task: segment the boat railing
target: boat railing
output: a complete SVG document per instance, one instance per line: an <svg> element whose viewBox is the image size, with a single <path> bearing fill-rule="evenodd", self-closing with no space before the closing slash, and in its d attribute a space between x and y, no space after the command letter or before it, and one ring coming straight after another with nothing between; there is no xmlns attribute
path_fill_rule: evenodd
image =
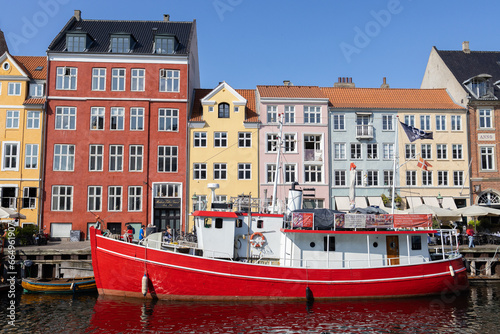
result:
<svg viewBox="0 0 500 334"><path fill-rule="evenodd" d="M432 260L422 255L391 257L384 255L377 258L365 259L339 260L329 260L297 259L280 259L280 263L287 267L300 268L337 269L371 268L384 267L388 267L400 265L406 265L426 263Z"/></svg>

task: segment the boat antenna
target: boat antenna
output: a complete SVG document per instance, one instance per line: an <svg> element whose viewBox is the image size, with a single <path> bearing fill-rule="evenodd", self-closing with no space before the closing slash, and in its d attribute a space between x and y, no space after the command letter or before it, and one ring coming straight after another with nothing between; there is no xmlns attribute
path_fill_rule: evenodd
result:
<svg viewBox="0 0 500 334"><path fill-rule="evenodd" d="M277 147L277 154L275 174L273 189L272 206L272 213L277 213L276 203L277 191L277 186L279 182L280 170L281 169L280 162L281 151L283 140L283 115L282 113L278 115L278 127L279 135L278 135L276 147Z"/></svg>

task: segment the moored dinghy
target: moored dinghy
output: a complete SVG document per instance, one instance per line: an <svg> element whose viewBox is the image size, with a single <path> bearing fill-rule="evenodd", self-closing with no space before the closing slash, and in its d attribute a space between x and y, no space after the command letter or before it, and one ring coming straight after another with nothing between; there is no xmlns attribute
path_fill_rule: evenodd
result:
<svg viewBox="0 0 500 334"><path fill-rule="evenodd" d="M74 278L62 278L48 279L26 278L22 279L22 286L27 292L40 293L76 293L91 292L96 291L96 283L94 277L76 277Z"/></svg>

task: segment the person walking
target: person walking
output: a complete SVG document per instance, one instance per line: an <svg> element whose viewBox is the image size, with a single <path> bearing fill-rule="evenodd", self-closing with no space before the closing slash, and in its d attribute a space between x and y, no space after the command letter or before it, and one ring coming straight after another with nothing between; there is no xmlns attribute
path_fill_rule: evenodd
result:
<svg viewBox="0 0 500 334"><path fill-rule="evenodd" d="M468 234L469 244L469 248L473 248L475 247L474 242L474 230L470 224L467 230L466 231L467 236Z"/></svg>

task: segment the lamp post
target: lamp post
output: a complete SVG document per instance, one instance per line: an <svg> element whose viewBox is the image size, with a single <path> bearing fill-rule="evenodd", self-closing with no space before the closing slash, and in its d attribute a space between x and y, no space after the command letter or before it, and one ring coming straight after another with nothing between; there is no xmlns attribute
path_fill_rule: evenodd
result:
<svg viewBox="0 0 500 334"><path fill-rule="evenodd" d="M442 208L443 198L440 193L439 193L437 197L438 205L439 203L440 208Z"/></svg>
<svg viewBox="0 0 500 334"><path fill-rule="evenodd" d="M197 210L198 198L198 197L195 192L192 197L193 207L193 212Z"/></svg>

